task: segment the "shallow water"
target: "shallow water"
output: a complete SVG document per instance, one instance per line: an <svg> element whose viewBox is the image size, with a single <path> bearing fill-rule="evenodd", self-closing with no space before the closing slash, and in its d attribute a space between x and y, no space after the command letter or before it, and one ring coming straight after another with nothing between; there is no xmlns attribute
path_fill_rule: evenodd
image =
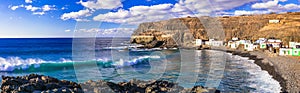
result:
<svg viewBox="0 0 300 93"><path fill-rule="evenodd" d="M281 87L280 87L279 82L275 81L266 71L262 71L260 67L255 64L253 60L249 60L245 58L219 51L207 50L203 51L187 50L183 49L175 50L167 50L155 51L151 50L139 51L122 50L126 46L124 42L128 41L128 38L99 38L94 41L94 46L85 46L86 43L91 41L88 39L82 39L82 45L79 41L80 46L79 47L75 45L72 39L0 39L0 75L12 75L10 76L24 75L32 73L36 73L77 82L83 82L91 79L93 80L97 80L101 79L115 82L126 81L134 78L144 80L161 79L176 82L185 87L191 87L195 85L201 85L207 87L214 87L224 92L280 92ZM86 55L80 55L80 53L85 53L87 50L89 54L94 54L94 56ZM86 59L84 60L76 60L78 59Z"/></svg>

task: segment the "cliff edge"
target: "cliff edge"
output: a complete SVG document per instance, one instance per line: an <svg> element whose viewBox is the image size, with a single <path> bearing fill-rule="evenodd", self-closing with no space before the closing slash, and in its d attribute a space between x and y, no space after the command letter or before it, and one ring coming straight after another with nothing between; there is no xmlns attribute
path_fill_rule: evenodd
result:
<svg viewBox="0 0 300 93"><path fill-rule="evenodd" d="M182 47L193 47L195 39L200 39L204 40L213 39L217 39L227 41L234 37L237 37L241 39L255 40L259 38L277 38L282 40L285 45L288 41L293 41L300 42L300 12L288 12L290 13L276 14L249 15L235 16L211 17L206 16L202 17L196 17L178 18L156 22L152 22L144 23L140 24L139 26L133 34L131 39L132 43L143 44L149 48L154 47L173 47L177 46ZM158 41L157 38L161 37L162 35L169 36L162 40ZM160 34L154 34L154 32L160 32ZM151 36L151 38L147 38L147 36ZM133 42L137 40L139 42ZM161 44L156 44L158 42Z"/></svg>

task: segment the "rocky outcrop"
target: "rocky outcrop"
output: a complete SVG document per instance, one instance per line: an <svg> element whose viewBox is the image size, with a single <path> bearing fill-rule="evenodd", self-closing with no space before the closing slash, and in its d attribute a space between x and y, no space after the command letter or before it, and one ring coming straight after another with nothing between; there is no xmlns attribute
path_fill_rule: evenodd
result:
<svg viewBox="0 0 300 93"><path fill-rule="evenodd" d="M7 76L2 76L2 83L1 87L2 93L15 93L19 92L36 93L42 93L40 92L47 93L69 93L73 92L77 93L81 93L83 92L79 84L78 84L74 82L63 80L58 80L58 79L47 76L40 75L34 74L29 74L31 75L13 77Z"/></svg>
<svg viewBox="0 0 300 93"><path fill-rule="evenodd" d="M220 92L220 91L213 89L207 89L201 86L196 86L190 89L186 89L182 87L175 83L160 80L146 81L137 80L133 79L128 82L124 82L116 83L104 81L103 80L95 81L90 80L86 82L79 84L78 84L74 82L63 80L58 80L58 79L47 76L40 75L34 74L29 74L31 75L23 76L12 77L8 76L2 76L2 83L1 87L2 93L15 93L19 92L34 93L165 93L169 92L174 93L180 93L178 92L185 93L211 93L216 92L216 93Z"/></svg>
<svg viewBox="0 0 300 93"><path fill-rule="evenodd" d="M167 20L156 22L152 22L144 23L140 24L137 30L133 34L133 36L137 36L144 33L148 33L152 30L159 31L165 34L172 35L171 39L164 41L169 43L164 43L161 47L175 46L179 46L183 47L192 46L195 39L202 39L206 40L212 38L227 41L233 37L237 37L243 39L255 40L262 37L265 38L277 38L282 40L285 45L290 41L295 41L300 42L300 12L289 12L291 13L274 14L252 15L233 16L217 17L198 17L200 18L195 17L179 18ZM279 20L279 23L269 23L270 20Z"/></svg>
<svg viewBox="0 0 300 93"><path fill-rule="evenodd" d="M137 36L146 35L143 33L147 33L160 32L164 35L167 35L171 37L165 38L163 40L163 44L160 46L157 47L178 47L176 46L183 47L191 47L194 45L193 42L196 39L208 39L206 33L203 28L203 25L201 25L200 20L196 18L177 18L179 19L174 19L157 22L143 23L139 25L138 29L134 32L132 36ZM153 36L156 38L160 38L160 36L155 35L151 35L149 36ZM131 41L133 41L136 39L134 38L133 37ZM135 43L137 42L133 42L131 43ZM148 43L149 44L151 45L152 44ZM143 44L146 45L148 45L147 44Z"/></svg>

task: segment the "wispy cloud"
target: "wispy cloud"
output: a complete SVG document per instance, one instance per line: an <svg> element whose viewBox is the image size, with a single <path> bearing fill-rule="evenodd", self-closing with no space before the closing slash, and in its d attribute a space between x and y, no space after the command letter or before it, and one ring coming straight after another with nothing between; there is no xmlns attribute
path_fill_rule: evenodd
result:
<svg viewBox="0 0 300 93"><path fill-rule="evenodd" d="M92 11L88 9L84 9L86 10L81 10L76 12L64 13L61 17L62 20L74 19L78 21L82 21L84 20L80 18L85 17L87 17L91 15Z"/></svg>
<svg viewBox="0 0 300 93"><path fill-rule="evenodd" d="M51 10L55 10L55 5L45 5L41 7L37 7L30 5L22 5L24 4L15 6L8 7L12 10L15 10L19 8L24 8L29 11L34 12L31 14L36 15L44 15L45 13L46 12Z"/></svg>
<svg viewBox="0 0 300 93"><path fill-rule="evenodd" d="M86 8L93 9L97 9L95 10L100 9L112 9L116 8L121 7L123 6L121 2L121 0L97 0L89 1L83 2L85 1L80 0L80 2L77 2Z"/></svg>
<svg viewBox="0 0 300 93"><path fill-rule="evenodd" d="M69 29L65 30L65 32L72 32L70 31L72 30Z"/></svg>
<svg viewBox="0 0 300 93"><path fill-rule="evenodd" d="M25 0L26 3L32 3L32 0Z"/></svg>
<svg viewBox="0 0 300 93"><path fill-rule="evenodd" d="M101 36L99 37L104 36L104 37L107 36L124 36L122 37L126 36L130 36L133 32L135 29L136 28L116 28L104 29L96 28L92 28L90 29L81 29L75 30L75 34L77 32L85 32L87 33L92 32L96 32L98 36Z"/></svg>
<svg viewBox="0 0 300 93"><path fill-rule="evenodd" d="M254 14L264 14L272 12L284 12L292 10L300 10L300 5L294 3L290 3L286 2L289 0L273 0L269 1L256 3L252 5L251 6L252 10L235 10L234 15L240 15L247 14L245 15ZM282 3L284 2L285 4L280 4L282 1Z"/></svg>
<svg viewBox="0 0 300 93"><path fill-rule="evenodd" d="M96 21L100 21L116 23L129 24L138 24L144 22L149 22L153 21L164 20L172 18L184 17L191 16L197 16L212 15L216 11L220 11L234 8L245 4L251 2L256 1L258 0L211 0L207 1L189 0L180 0L178 3L174 4L163 4L148 6L134 6L130 8L127 10L120 9L116 12L111 12L104 14L100 14L94 17L93 20Z"/></svg>

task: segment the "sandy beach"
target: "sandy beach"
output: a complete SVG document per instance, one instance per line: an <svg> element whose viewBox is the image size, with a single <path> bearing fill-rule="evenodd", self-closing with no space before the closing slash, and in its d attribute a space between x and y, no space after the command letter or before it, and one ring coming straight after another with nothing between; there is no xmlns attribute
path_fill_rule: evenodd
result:
<svg viewBox="0 0 300 93"><path fill-rule="evenodd" d="M239 55L245 57L249 57L249 59L254 60L255 60L255 63L261 67L264 70L268 71L269 74L272 75L275 80L279 81L283 92L296 93L300 92L300 60L294 57L286 56L279 56L274 54L267 51L255 51L249 52L231 49L230 49L223 47L213 47L212 50L216 50L229 52L235 55Z"/></svg>

